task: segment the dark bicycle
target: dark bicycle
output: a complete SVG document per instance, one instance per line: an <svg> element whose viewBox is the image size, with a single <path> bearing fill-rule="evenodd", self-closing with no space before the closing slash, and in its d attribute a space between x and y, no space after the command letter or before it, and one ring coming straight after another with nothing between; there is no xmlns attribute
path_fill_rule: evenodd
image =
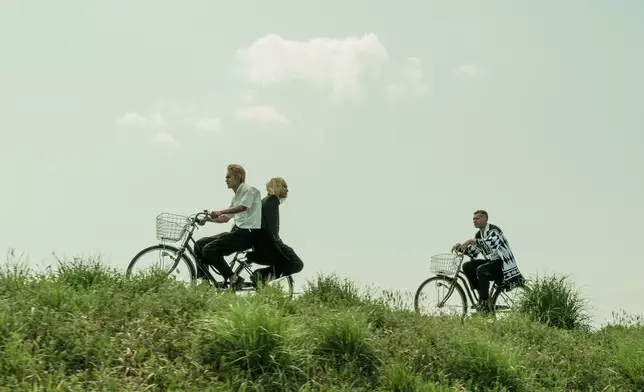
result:
<svg viewBox="0 0 644 392"><path fill-rule="evenodd" d="M432 255L430 262L430 272L437 274L422 282L416 292L414 301L415 311L420 312L421 304L425 304L423 289L435 284L437 290L445 289L444 295L439 294L436 306L439 310L445 309L447 301L451 298L455 300L454 310L442 314L466 316L468 311L468 297L471 304L470 309L475 309L479 299L476 289L472 290L461 268L464 256L461 252ZM490 289L489 303L492 313L496 316L509 312L516 306L520 291L516 291L523 285L510 286L503 284L499 285L494 281Z"/></svg>
<svg viewBox="0 0 644 392"><path fill-rule="evenodd" d="M147 247L134 256L127 268L126 276L132 276L134 267L143 264L143 257L152 253L156 253L157 269L167 270L168 274L182 275L190 283L195 283L197 279L197 268L204 272L208 280L215 288L223 290L230 287L230 282L226 279L217 280L213 274L221 276L216 270L198 261L194 251L195 240L193 238L193 233L198 227L198 222L210 213L206 210L188 217L181 215L166 213L159 214L156 218L156 236L161 243ZM256 257L252 248L248 250L236 252L229 264L234 273L239 275L245 270L250 277L252 273L251 266ZM294 279L290 274L270 281L268 285L274 285L285 282L288 286L288 296L292 298L294 290ZM246 279L240 291L257 291L257 285L250 279ZM179 246L165 244L164 241L181 242ZM166 260L169 266L165 268Z"/></svg>

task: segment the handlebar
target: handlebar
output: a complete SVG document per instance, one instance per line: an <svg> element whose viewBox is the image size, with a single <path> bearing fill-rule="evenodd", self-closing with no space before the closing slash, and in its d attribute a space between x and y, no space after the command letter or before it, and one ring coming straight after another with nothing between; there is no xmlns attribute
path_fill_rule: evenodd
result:
<svg viewBox="0 0 644 392"><path fill-rule="evenodd" d="M457 256L461 256L465 255L465 252L462 252L456 248L452 248L451 251L451 253L453 253L457 255Z"/></svg>
<svg viewBox="0 0 644 392"><path fill-rule="evenodd" d="M193 224L206 217L211 213L207 210L203 210L202 212L197 213L193 216L189 217L190 220L192 224Z"/></svg>

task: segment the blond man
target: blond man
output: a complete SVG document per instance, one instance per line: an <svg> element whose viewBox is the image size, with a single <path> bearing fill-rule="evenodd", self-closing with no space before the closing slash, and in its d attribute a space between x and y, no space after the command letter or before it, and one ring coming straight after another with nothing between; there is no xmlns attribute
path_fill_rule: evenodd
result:
<svg viewBox="0 0 644 392"><path fill-rule="evenodd" d="M218 223L227 223L231 218L236 222L230 232L223 233L210 237L202 238L196 241L195 252L202 262L213 266L223 278L228 280L234 288L239 289L243 283L244 278L234 273L224 257L238 251L246 250L252 247L256 233L261 230L262 220L262 205L259 191L245 182L246 173L242 165L232 164L227 167L225 181L228 188L233 190L234 194L229 208L211 212L209 218L199 223L203 225L207 221ZM199 271L197 277L203 279L205 274Z"/></svg>
<svg viewBox="0 0 644 392"><path fill-rule="evenodd" d="M256 243L257 257L255 261L259 264L268 265L269 267L256 270L253 274L253 280L265 283L270 276L276 278L300 272L303 268L303 262L289 245L284 244L279 234L279 207L282 202L286 200L289 191L286 181L280 177L274 177L267 182L266 187L268 195L262 199L262 233L259 237Z"/></svg>

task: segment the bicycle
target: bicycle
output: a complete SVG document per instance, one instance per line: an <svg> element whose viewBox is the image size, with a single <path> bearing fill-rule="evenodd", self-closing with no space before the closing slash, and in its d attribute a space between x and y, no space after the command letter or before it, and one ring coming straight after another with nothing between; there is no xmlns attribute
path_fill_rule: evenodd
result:
<svg viewBox="0 0 644 392"><path fill-rule="evenodd" d="M472 305L470 309L476 309L476 304L478 304L479 297L476 290L472 290L461 268L464 257L463 253L457 252L455 253L445 253L432 256L430 260L430 271L436 275L427 279L421 283L416 292L414 302L415 311L419 313L421 291L429 284L435 282L438 286L447 287L447 293L443 299L438 301L437 308L442 309L445 305L446 301L456 292L460 298L462 318L466 316L468 311L468 297ZM508 293L524 285L516 285L498 284L494 281L490 289L489 303L492 314L496 316L500 313L511 311L515 306L517 301L510 299ZM498 303L499 299L508 301L512 304L506 305L501 305Z"/></svg>
<svg viewBox="0 0 644 392"><path fill-rule="evenodd" d="M198 227L198 222L209 214L208 210L204 211L190 216L186 216L169 213L161 213L156 218L156 238L162 242L143 249L133 257L128 266L126 276L131 276L135 265L148 253L159 251L162 256L170 255L172 265L167 272L168 276L178 269L180 262L187 268L189 283L195 283L197 279L197 267L204 273L209 283L219 290L230 288L230 282L226 279L218 281L210 271L211 267L199 262L194 250L195 241L193 237L194 232ZM249 256L254 256L254 248L236 252L229 264L234 273L238 275L245 270L251 277L253 273ZM293 298L294 288L294 279L290 274L270 281L270 284L283 281L287 281L289 298ZM240 291L254 291L258 288L251 278L244 282ZM180 242L180 246L168 245L163 241ZM217 275L222 276L213 267L212 271Z"/></svg>

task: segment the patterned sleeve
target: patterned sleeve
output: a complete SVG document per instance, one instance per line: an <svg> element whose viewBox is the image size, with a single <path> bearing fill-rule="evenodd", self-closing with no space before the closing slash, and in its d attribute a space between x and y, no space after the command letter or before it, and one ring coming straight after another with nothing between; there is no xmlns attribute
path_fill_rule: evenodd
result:
<svg viewBox="0 0 644 392"><path fill-rule="evenodd" d="M483 249L487 255L487 259L494 260L500 258L498 251L498 249L501 243L501 233L495 229L491 229L487 238L483 239L481 238L477 239L477 245Z"/></svg>
<svg viewBox="0 0 644 392"><path fill-rule="evenodd" d="M481 252L480 248L477 245L471 244L469 245L468 245L464 253L469 257L473 259Z"/></svg>

